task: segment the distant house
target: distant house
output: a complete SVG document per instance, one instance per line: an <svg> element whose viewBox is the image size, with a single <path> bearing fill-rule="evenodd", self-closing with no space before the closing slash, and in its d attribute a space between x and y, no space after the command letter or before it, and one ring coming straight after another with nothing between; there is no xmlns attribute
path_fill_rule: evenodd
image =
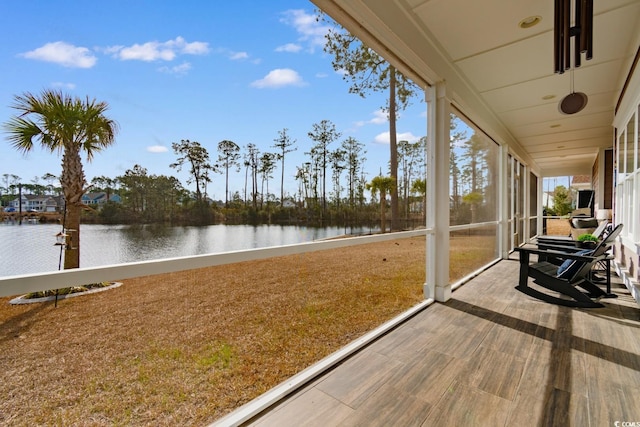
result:
<svg viewBox="0 0 640 427"><path fill-rule="evenodd" d="M17 209L15 210L19 210L21 209L26 211L27 207L27 200L26 196L23 195L21 200L18 198L14 199L9 202L8 206Z"/></svg>
<svg viewBox="0 0 640 427"><path fill-rule="evenodd" d="M594 192L592 189L592 183L590 175L574 175L570 185L572 191L575 192L573 196L574 206L577 209L588 209L589 214L593 215Z"/></svg>
<svg viewBox="0 0 640 427"><path fill-rule="evenodd" d="M542 204L544 207L553 208L554 206L554 199L555 191L543 191L542 198Z"/></svg>
<svg viewBox="0 0 640 427"><path fill-rule="evenodd" d="M101 205L107 202L107 201L111 201L117 203L121 203L121 197L116 194L111 194L110 193L108 197L106 192L95 192L91 193L87 193L82 196L82 203L86 205L92 206L97 205Z"/></svg>
<svg viewBox="0 0 640 427"><path fill-rule="evenodd" d="M59 211L58 207L58 203L55 198L49 196L45 202L45 212L54 212Z"/></svg>
<svg viewBox="0 0 640 427"><path fill-rule="evenodd" d="M15 208L16 212L21 210L24 212L32 211L43 212L61 212L64 208L64 196L36 195L23 195L21 199L17 198L9 202L8 206ZM97 192L83 195L82 199L82 203L92 206L101 205L107 201L107 196L105 192ZM120 203L122 198L116 194L109 195L109 201Z"/></svg>
<svg viewBox="0 0 640 427"><path fill-rule="evenodd" d="M286 208L292 208L296 207L296 202L290 199L285 199L282 204L283 207Z"/></svg>
<svg viewBox="0 0 640 427"><path fill-rule="evenodd" d="M22 210L24 212L30 211L45 212L56 212L59 206L58 201L54 197L47 195L42 196L38 195L22 195L22 198L17 198L9 202L9 207L13 207L18 211Z"/></svg>
<svg viewBox="0 0 640 427"><path fill-rule="evenodd" d="M577 191L584 190L592 190L592 181L590 175L573 175L570 186L573 189Z"/></svg>

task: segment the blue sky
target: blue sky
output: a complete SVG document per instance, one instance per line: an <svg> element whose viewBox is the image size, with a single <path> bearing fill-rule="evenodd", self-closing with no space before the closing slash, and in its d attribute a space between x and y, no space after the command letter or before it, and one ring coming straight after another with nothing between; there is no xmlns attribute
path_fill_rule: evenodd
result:
<svg viewBox="0 0 640 427"><path fill-rule="evenodd" d="M217 143L226 138L243 147L252 142L263 152L276 150L272 147L280 129L287 128L298 149L286 158L285 192L296 192L295 170L312 144L307 135L313 124L325 119L333 121L343 138L351 136L365 144L369 178L388 168L388 123L379 110L385 103L383 94L374 94L364 99L348 93L348 83L331 67L331 57L323 52L323 35L327 29L314 20L314 5L304 0L164 1L27 1L0 1L0 20L2 75L0 82L0 122L5 123L15 112L10 108L14 95L54 88L74 96L94 98L109 103L108 115L120 124L116 143L84 165L87 179L102 175L114 178L139 163L151 174L175 175L186 185L187 175L168 166L177 159L170 144L185 139L200 142L209 152L212 159L217 158ZM60 174L60 157L37 148L25 156L11 147L4 132L0 136L0 187L3 174L16 174L27 183L47 173ZM398 125L399 138L413 141L426 134L426 105L420 95L401 116ZM208 189L210 197L224 199L224 176L216 175ZM242 172L231 176L231 191L242 191L245 176ZM279 178L269 188L279 196ZM278 168L273 175L281 176Z"/></svg>

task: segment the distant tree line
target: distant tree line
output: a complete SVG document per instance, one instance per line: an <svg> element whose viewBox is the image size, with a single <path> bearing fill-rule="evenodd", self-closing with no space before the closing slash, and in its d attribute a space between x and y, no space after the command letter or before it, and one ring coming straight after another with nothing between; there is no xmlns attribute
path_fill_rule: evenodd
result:
<svg viewBox="0 0 640 427"><path fill-rule="evenodd" d="M304 222L310 224L362 223L372 216L372 206L380 206L386 216L386 197L376 200L376 194L391 195L391 229L398 230L415 216L424 218L424 171L424 138L415 143L397 140L396 123L399 112L406 108L415 94L421 89L368 47L324 14L317 17L333 26L326 36L325 52L333 56L332 65L349 84L349 92L365 97L374 92L384 92L388 95L383 109L389 121L390 155L387 172L393 184L382 192L373 182L368 182L364 170L365 155L364 144L351 137L342 140L334 124L327 120L314 124L308 134L312 144L303 163L295 166L297 194L285 195L286 155L298 148L285 129L279 132L270 152L260 152L254 143L242 147L230 140L220 141L217 146L217 158L212 161L206 148L196 141L184 140L171 144L177 160L169 166L189 174L188 184L195 187L195 191L188 191L173 177L150 175L143 165L136 165L122 176L93 178L91 187L75 188L85 183L80 164L70 164L62 170L60 187L66 196L72 196L74 206L85 191L102 191L119 195L120 203L109 203L100 210L98 217L84 212L84 220L92 219L107 222L159 222L204 224L219 221L258 222ZM67 143L57 129L51 129L52 133L43 135L43 145L47 147L50 139L73 155L82 150L89 154L114 142L107 131L103 132L93 123L84 123L88 132ZM25 151L31 150L32 126L16 116L8 125L18 131L14 146ZM216 172L225 176L225 194L223 205L209 199L207 188ZM230 189L230 171L238 171L244 168L244 185L241 191ZM0 193L1 199L15 195L14 176L10 176ZM280 165L280 194L273 192L275 168ZM55 188L32 187L32 194L53 193ZM85 106L76 100L66 106L69 111ZM372 194L371 203L367 203L364 193L368 184ZM44 117L50 117L55 111L34 109ZM56 104L45 96L44 102L37 105ZM70 179L70 172L79 175L77 180Z"/></svg>
<svg viewBox="0 0 640 427"><path fill-rule="evenodd" d="M382 186L365 172L366 152L364 144L351 136L343 137L330 120L322 120L311 125L305 146L290 137L287 127L278 131L270 150L263 151L251 143L242 146L229 139L218 142L211 151L198 141L182 140L171 145L176 158L169 167L188 174L184 184L174 176L154 175L140 163L116 177L99 176L92 179L87 191L106 193L108 199L117 194L120 201L105 204L95 211L88 209L83 212L84 222L197 224L228 223L279 223L319 225L378 225L382 223L381 212L387 213L387 203L381 204L381 200L398 191L400 212L399 229L424 224L426 205L425 155L426 136L414 142L398 141L398 178L393 178L388 169L378 176L392 178L393 185ZM494 212L496 164L493 160L492 143L474 132L470 135L460 119L451 115L450 195L452 225L492 220ZM54 174L46 173L27 182L12 174L0 174L0 197L5 205L16 196L19 182L24 194L61 195L61 189ZM211 200L210 189L213 180L225 183L223 200ZM290 153L297 150L304 152L303 161L291 165ZM287 193L284 188L296 189Z"/></svg>
<svg viewBox="0 0 640 427"><path fill-rule="evenodd" d="M171 144L176 158L170 167L187 173L186 186L173 176L151 174L143 165L137 164L117 177L97 176L91 180L87 192L105 192L107 201L117 194L120 202L108 202L94 210L88 209L83 212L83 222L124 223L208 224L221 222L232 223L301 223L313 225L370 225L379 221L380 194L388 195L396 188L401 194L403 228L420 223L424 217L425 173L424 156L426 137L416 142L402 141L398 142L399 178L397 184L381 193L378 186L369 187L371 198L367 198L367 185L371 184L365 172L366 152L364 144L350 136L342 139L331 120L323 120L312 125L308 135L310 143L300 164L287 167L288 154L301 148L285 128L279 131L270 151L262 151L254 144L249 143L242 147L230 139L219 141L213 154L199 141L183 140ZM60 187L56 186L57 177L49 172L24 184L19 176L8 174L1 175L0 195L4 206L17 195L17 185L21 183L24 194L60 195ZM214 179L224 179L224 200L212 200L209 195L209 188ZM285 193L288 175L296 180L295 193ZM243 181L230 182L232 172L241 174ZM278 178L273 174L279 165L280 171Z"/></svg>

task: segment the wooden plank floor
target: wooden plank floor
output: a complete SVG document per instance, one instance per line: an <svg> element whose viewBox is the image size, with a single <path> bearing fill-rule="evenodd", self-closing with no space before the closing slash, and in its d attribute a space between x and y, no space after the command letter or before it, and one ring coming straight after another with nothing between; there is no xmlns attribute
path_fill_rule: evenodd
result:
<svg viewBox="0 0 640 427"><path fill-rule="evenodd" d="M614 282L613 289L620 298L601 300L607 307L598 309L573 309L540 302L514 290L518 275L518 261L503 261L455 291L448 303L436 303L250 423L255 426L602 426L612 426L617 421L640 422L640 309L622 285Z"/></svg>

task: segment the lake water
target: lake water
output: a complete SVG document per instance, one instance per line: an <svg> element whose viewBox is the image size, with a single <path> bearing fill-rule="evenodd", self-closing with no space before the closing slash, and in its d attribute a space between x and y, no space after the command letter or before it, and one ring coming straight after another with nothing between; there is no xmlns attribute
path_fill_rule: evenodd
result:
<svg viewBox="0 0 640 427"><path fill-rule="evenodd" d="M225 252L229 251L292 244L318 240L353 232L369 232L370 230L353 230L336 227L317 228L296 226L261 225L257 226L241 225L215 225L200 227L177 227L150 225L127 226L123 225L99 225L87 224L81 226L81 267L118 264L146 260ZM43 224L0 222L0 241L2 245L0 252L0 277L58 270L60 257L60 247L55 245L55 235L61 231L60 226L55 224Z"/></svg>

